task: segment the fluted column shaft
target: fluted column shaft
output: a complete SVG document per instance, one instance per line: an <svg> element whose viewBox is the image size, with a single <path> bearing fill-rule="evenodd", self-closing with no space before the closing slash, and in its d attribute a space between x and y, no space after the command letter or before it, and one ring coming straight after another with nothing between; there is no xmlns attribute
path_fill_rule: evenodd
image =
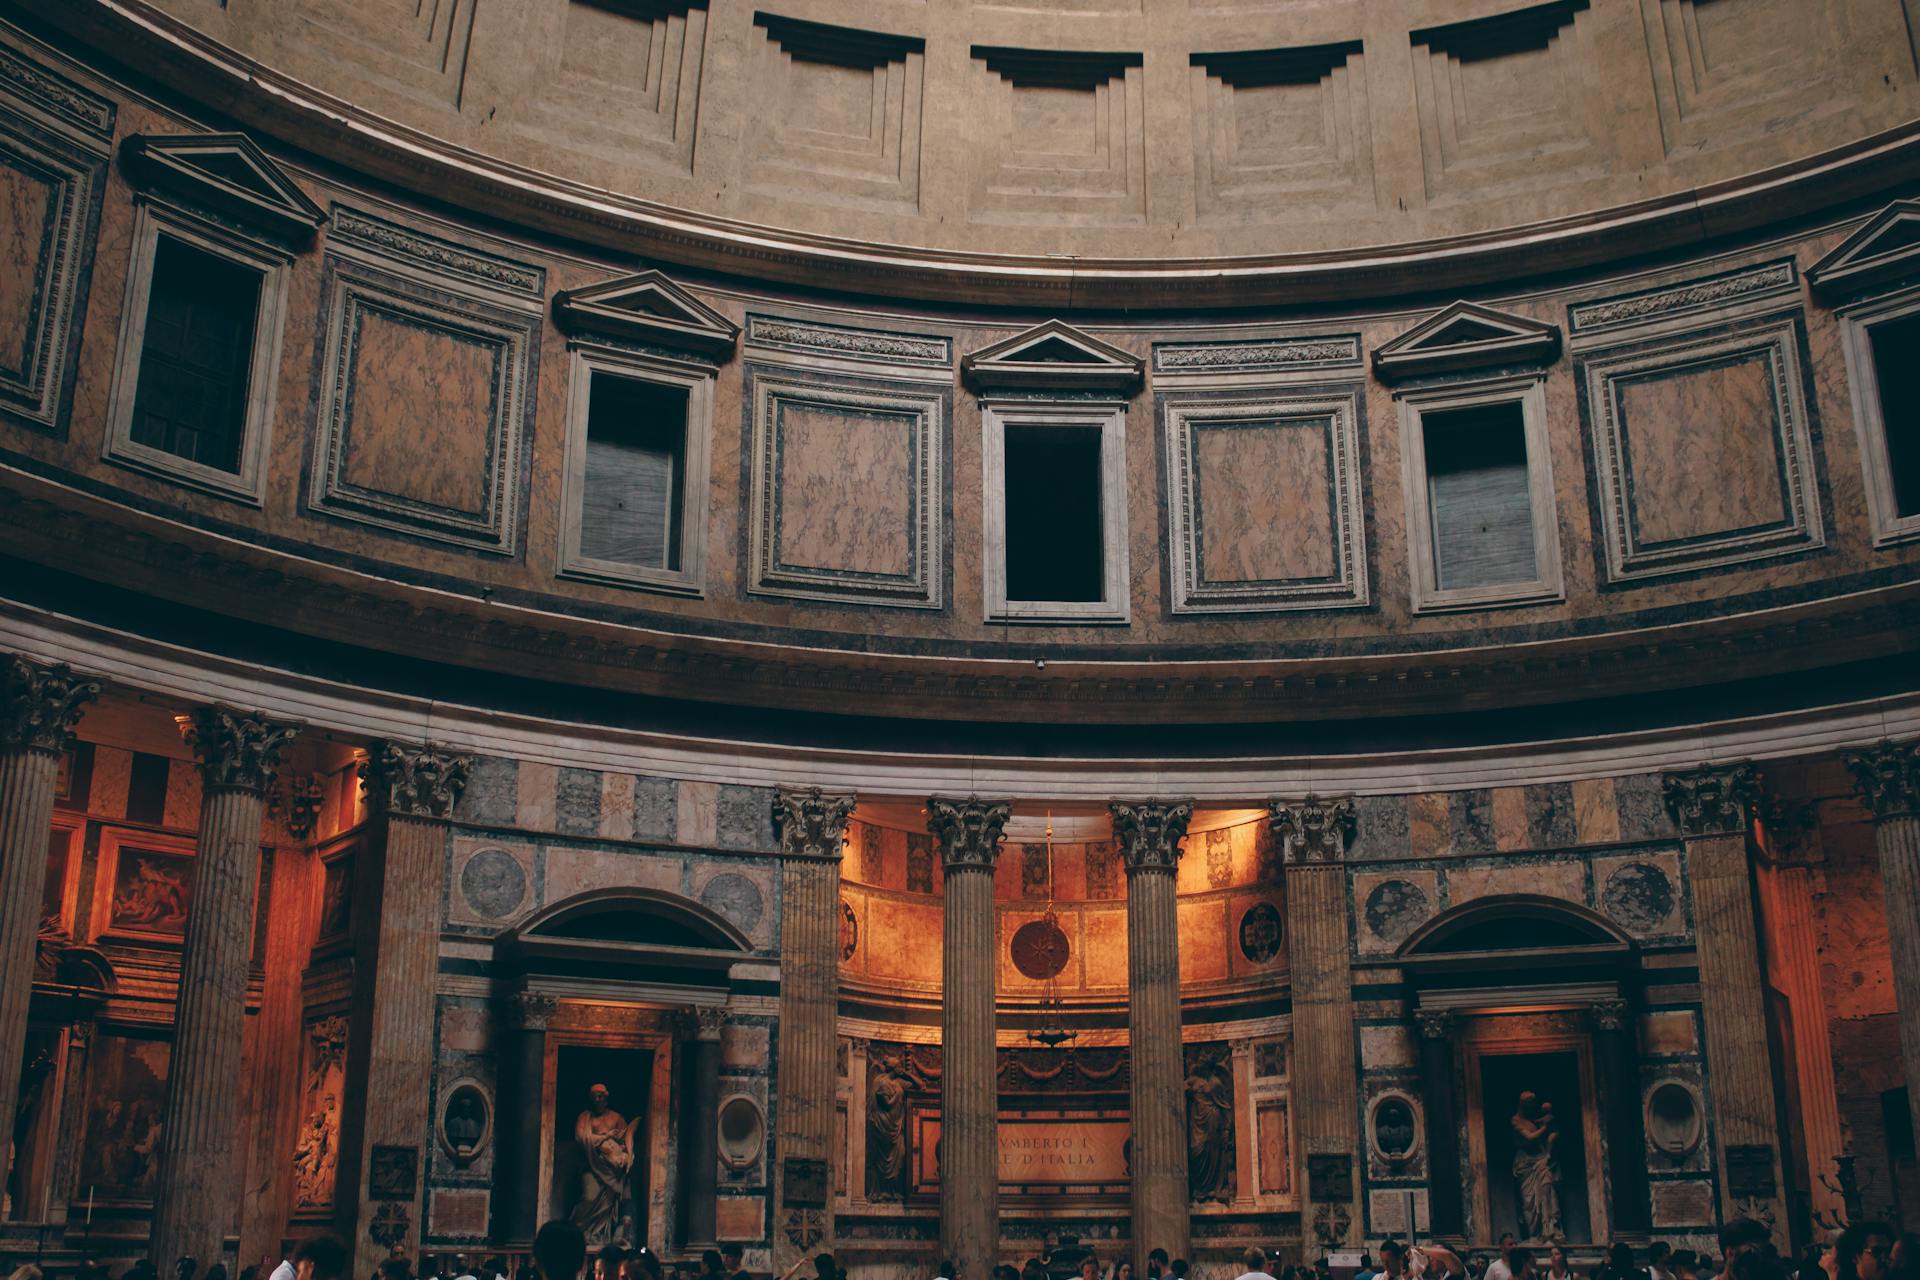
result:
<svg viewBox="0 0 1920 1280"><path fill-rule="evenodd" d="M73 727L85 706L99 691L98 683L77 679L67 667L43 667L11 656L0 663L0 974L9 975L0 982L0 1117L16 1114L31 995L30 975L38 930L59 756L71 740ZM0 1187L10 1178L11 1144L0 1134Z"/></svg>
<svg viewBox="0 0 1920 1280"><path fill-rule="evenodd" d="M446 853L451 813L473 761L424 744L374 743L360 775L375 825L361 865L355 868L353 1015L350 1021L336 1198L341 1225L352 1247L355 1275L371 1275L395 1244L417 1256L430 1118L434 1018ZM388 1187L375 1196L372 1179L411 1165L413 1185Z"/></svg>
<svg viewBox="0 0 1920 1280"><path fill-rule="evenodd" d="M1127 904L1132 1164L1132 1248L1136 1275L1146 1274L1146 1255L1152 1248L1163 1248L1172 1259L1186 1257L1190 1251L1189 1186L1175 873L1192 807L1188 804L1113 804L1114 831L1128 874Z"/></svg>
<svg viewBox="0 0 1920 1280"><path fill-rule="evenodd" d="M225 1236L235 1227L238 1209L241 1059L255 895L267 788L272 784L283 749L298 727L211 706L182 719L182 730L201 760L203 789L191 904L185 934L149 1256L163 1269L182 1256L195 1258L203 1269L222 1257Z"/></svg>
<svg viewBox="0 0 1920 1280"><path fill-rule="evenodd" d="M930 826L942 844L944 889L940 1194L942 1250L958 1267L956 1280L986 1280L999 1255L996 1047L996 929L993 870L1009 806L980 800L929 799Z"/></svg>
<svg viewBox="0 0 1920 1280"><path fill-rule="evenodd" d="M833 1233L829 1159L836 1104L835 1060L839 985L839 880L845 828L854 804L854 796L826 794L817 788L779 792L774 811L781 833L781 981L778 1031L779 1217L775 1234L775 1269L783 1271L803 1255L831 1248Z"/></svg>
<svg viewBox="0 0 1920 1280"><path fill-rule="evenodd" d="M1723 1217L1748 1217L1773 1222L1780 1239L1785 1238L1786 1218L1781 1189L1781 1149L1764 999L1765 974L1755 917L1754 888L1747 848L1748 820L1758 796L1758 778L1750 765L1737 764L1664 775L1667 803L1686 842L1689 877L1692 885L1707 1057L1713 1083L1718 1167L1725 1171L1721 1186Z"/></svg>
<svg viewBox="0 0 1920 1280"><path fill-rule="evenodd" d="M1274 803L1270 810L1273 835L1283 843L1292 999L1294 1115L1305 1170L1300 1180L1303 1234L1311 1247L1337 1248L1359 1238L1354 1159L1360 1143L1354 1098L1357 1086L1344 851L1355 825L1352 800L1308 798Z"/></svg>
<svg viewBox="0 0 1920 1280"><path fill-rule="evenodd" d="M1847 762L1857 778L1864 802L1873 814L1891 948L1904 1071L1910 1098L1920 1099L1920 742L1886 742L1869 751L1849 756ZM1915 1140L1920 1142L1920 1107L1914 1107Z"/></svg>

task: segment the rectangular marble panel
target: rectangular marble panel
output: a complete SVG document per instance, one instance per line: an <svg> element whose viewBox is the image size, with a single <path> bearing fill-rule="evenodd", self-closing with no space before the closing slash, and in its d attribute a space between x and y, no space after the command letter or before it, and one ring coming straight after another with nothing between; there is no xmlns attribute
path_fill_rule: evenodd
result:
<svg viewBox="0 0 1920 1280"><path fill-rule="evenodd" d="M867 969L870 978L938 985L941 980L942 962L938 947L928 945L928 940L940 938L943 930L942 910L938 904L904 901L876 895L871 899L868 912Z"/></svg>
<svg viewBox="0 0 1920 1280"><path fill-rule="evenodd" d="M422 323L403 313L366 308L358 314L359 330L354 349L352 414L341 444L340 474L347 484L472 517L483 514L487 499L492 396L503 353L499 346L476 341L456 332Z"/></svg>
<svg viewBox="0 0 1920 1280"><path fill-rule="evenodd" d="M818 406L795 405L783 415L779 448L780 517L776 553L784 565L901 577L912 571L909 529L914 495L910 431L902 422L874 415L822 412Z"/></svg>
<svg viewBox="0 0 1920 1280"><path fill-rule="evenodd" d="M167 785L162 822L167 827L182 830L197 830L203 790L203 774L196 763L184 760L170 760L168 764Z"/></svg>
<svg viewBox="0 0 1920 1280"><path fill-rule="evenodd" d="M1536 848L1557 848L1571 846L1578 841L1573 784L1553 783L1527 786L1523 790L1529 843Z"/></svg>
<svg viewBox="0 0 1920 1280"><path fill-rule="evenodd" d="M1181 982L1202 982L1223 980L1228 976L1227 949L1229 939L1227 901L1222 898L1207 898L1196 901L1184 900L1178 903L1179 953Z"/></svg>
<svg viewBox="0 0 1920 1280"><path fill-rule="evenodd" d="M642 776L634 779L632 837L637 840L673 841L677 839L678 800L676 783L673 779Z"/></svg>
<svg viewBox="0 0 1920 1280"><path fill-rule="evenodd" d="M47 228L57 214L61 191L57 182L14 163L0 164L0 367L16 378L27 371L35 353L43 254Z"/></svg>
<svg viewBox="0 0 1920 1280"><path fill-rule="evenodd" d="M1580 843L1608 843L1621 839L1612 778L1575 780L1571 785L1574 808L1575 829Z"/></svg>
<svg viewBox="0 0 1920 1280"><path fill-rule="evenodd" d="M678 843L697 846L712 846L717 843L719 784L708 782L682 781L677 784L676 837Z"/></svg>
<svg viewBox="0 0 1920 1280"><path fill-rule="evenodd" d="M610 772L601 775L600 796L596 834L606 839L627 840L632 838L634 826L634 775Z"/></svg>
<svg viewBox="0 0 1920 1280"><path fill-rule="evenodd" d="M678 893L682 891L683 865L681 859L635 854L601 849L552 846L547 849L546 901L557 902L587 890L611 887L639 887Z"/></svg>
<svg viewBox="0 0 1920 1280"><path fill-rule="evenodd" d="M111 818L126 818L133 766L133 752L100 744L95 751L90 803L91 812L96 816Z"/></svg>
<svg viewBox="0 0 1920 1280"><path fill-rule="evenodd" d="M721 784L716 801L716 843L725 848L772 852L777 846L773 818L774 789L726 784Z"/></svg>
<svg viewBox="0 0 1920 1280"><path fill-rule="evenodd" d="M558 771L556 786L556 829L563 834L597 836L601 828L602 776L599 770L562 767Z"/></svg>
<svg viewBox="0 0 1920 1280"><path fill-rule="evenodd" d="M1586 905L1586 869L1584 863L1572 860L1452 868L1447 875L1449 904L1455 907L1478 898L1498 894L1524 894L1546 896Z"/></svg>
<svg viewBox="0 0 1920 1280"><path fill-rule="evenodd" d="M482 756L477 757L469 773L466 786L455 804L454 816L458 821L487 826L511 826L516 824L519 798L518 762L512 758Z"/></svg>
<svg viewBox="0 0 1920 1280"><path fill-rule="evenodd" d="M1260 1193L1264 1195L1286 1195L1292 1190L1292 1147L1290 1127L1290 1106L1286 1100L1262 1101L1257 1105L1255 1147Z"/></svg>
<svg viewBox="0 0 1920 1280"><path fill-rule="evenodd" d="M1622 840L1643 841L1674 838L1678 831L1666 806L1663 779L1659 774L1638 774L1614 778L1613 783L1620 836Z"/></svg>
<svg viewBox="0 0 1920 1280"><path fill-rule="evenodd" d="M1362 796L1356 798L1356 830L1348 851L1349 859L1394 858L1407 856L1409 849L1409 797L1397 796Z"/></svg>
<svg viewBox="0 0 1920 1280"><path fill-rule="evenodd" d="M553 831L557 829L557 807L560 769L556 766L539 762L526 761L519 764L518 775L517 824L531 831Z"/></svg>
<svg viewBox="0 0 1920 1280"><path fill-rule="evenodd" d="M1083 914L1085 937L1085 984L1087 988L1125 989L1127 983L1128 946L1125 910L1105 909L1090 909Z"/></svg>
<svg viewBox="0 0 1920 1280"><path fill-rule="evenodd" d="M1649 545L1686 541L1751 527L1777 524L1788 516L1774 440L1773 403L1766 352L1754 351L1724 362L1699 366L1670 376L1623 380L1618 389L1620 413L1634 467L1633 507L1642 541Z"/></svg>
<svg viewBox="0 0 1920 1280"><path fill-rule="evenodd" d="M1333 504L1316 500L1326 489L1329 466L1329 434L1312 423L1273 423L1233 427L1221 424L1196 427L1194 437L1196 506L1201 516L1201 556L1205 580L1238 581L1323 578L1335 573Z"/></svg>

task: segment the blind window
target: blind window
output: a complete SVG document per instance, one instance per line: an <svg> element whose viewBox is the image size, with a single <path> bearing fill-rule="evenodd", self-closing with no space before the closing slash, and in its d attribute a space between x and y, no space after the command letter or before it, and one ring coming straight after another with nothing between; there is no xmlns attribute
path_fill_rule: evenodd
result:
<svg viewBox="0 0 1920 1280"><path fill-rule="evenodd" d="M590 386L580 547L586 557L641 567L678 571L681 567L684 479L688 402L685 389L595 371Z"/></svg>
<svg viewBox="0 0 1920 1280"><path fill-rule="evenodd" d="M1920 515L1920 313L1873 325L1870 330L1875 376L1877 381L1887 456L1897 516L1904 518Z"/></svg>
<svg viewBox="0 0 1920 1280"><path fill-rule="evenodd" d="M162 234L155 245L130 437L133 442L224 472L238 473L262 277L260 273Z"/></svg>
<svg viewBox="0 0 1920 1280"><path fill-rule="evenodd" d="M1538 578L1522 404L1516 401L1425 413L1422 422L1437 587L1448 590L1531 582Z"/></svg>
<svg viewBox="0 0 1920 1280"><path fill-rule="evenodd" d="M1100 602L1105 596L1105 569L1101 488L1101 430L1097 427L1008 427L1004 436L1007 599L1014 601L1049 602Z"/></svg>

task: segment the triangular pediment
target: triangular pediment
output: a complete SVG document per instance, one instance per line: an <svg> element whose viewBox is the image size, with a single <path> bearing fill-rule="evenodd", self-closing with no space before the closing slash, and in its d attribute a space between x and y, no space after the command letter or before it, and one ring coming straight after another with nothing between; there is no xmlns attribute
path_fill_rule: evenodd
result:
<svg viewBox="0 0 1920 1280"><path fill-rule="evenodd" d="M1824 299L1855 295L1892 280L1920 274L1920 200L1902 200L1888 206L1815 264L1807 273L1812 290Z"/></svg>
<svg viewBox="0 0 1920 1280"><path fill-rule="evenodd" d="M1054 319L968 355L962 362L967 377L976 387L1130 390L1139 385L1144 372L1141 358Z"/></svg>
<svg viewBox="0 0 1920 1280"><path fill-rule="evenodd" d="M556 320L571 333L594 333L692 350L720 359L733 351L740 328L657 270L647 271L556 295L554 306Z"/></svg>
<svg viewBox="0 0 1920 1280"><path fill-rule="evenodd" d="M243 133L174 135L132 134L123 145L125 162L143 181L168 187L201 204L278 238L302 244L326 218L323 210L304 193L291 177Z"/></svg>
<svg viewBox="0 0 1920 1280"><path fill-rule="evenodd" d="M1561 343L1560 330L1554 325L1462 301L1457 302L1372 352L1376 373L1385 380L1488 366L1545 363L1557 357Z"/></svg>

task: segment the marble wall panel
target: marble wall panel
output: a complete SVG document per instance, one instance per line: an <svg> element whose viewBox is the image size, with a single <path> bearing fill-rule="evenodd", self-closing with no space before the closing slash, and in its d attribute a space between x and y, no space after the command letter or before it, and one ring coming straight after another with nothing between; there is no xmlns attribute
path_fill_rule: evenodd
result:
<svg viewBox="0 0 1920 1280"><path fill-rule="evenodd" d="M1652 1056L1670 1056L1695 1054L1699 1052L1700 1042L1694 1014L1683 1011L1648 1012L1640 1018L1643 1053Z"/></svg>
<svg viewBox="0 0 1920 1280"><path fill-rule="evenodd" d="M719 783L683 781L676 786L675 828L677 841L682 844L700 847L711 847L717 843L718 823Z"/></svg>
<svg viewBox="0 0 1920 1280"><path fill-rule="evenodd" d="M167 780L162 820L164 826L180 830L197 830L204 783L203 775L198 765L191 761L177 759L168 761Z"/></svg>
<svg viewBox="0 0 1920 1280"><path fill-rule="evenodd" d="M1361 1064L1364 1070L1375 1071L1414 1069L1418 1062L1417 1048L1411 1029L1404 1025L1365 1025L1359 1028Z"/></svg>
<svg viewBox="0 0 1920 1280"><path fill-rule="evenodd" d="M1583 861L1563 859L1533 862L1453 867L1447 874L1448 906L1454 907L1479 898L1493 895L1524 894L1558 898L1583 905L1587 903L1586 881L1587 867Z"/></svg>
<svg viewBox="0 0 1920 1280"><path fill-rule="evenodd" d="M769 852L778 848L773 819L774 788L721 784L716 798L715 827L716 844L724 848Z"/></svg>
<svg viewBox="0 0 1920 1280"><path fill-rule="evenodd" d="M1084 936L1084 984L1087 989L1123 989L1127 983L1128 947L1125 910L1121 909L1091 909L1082 913Z"/></svg>
<svg viewBox="0 0 1920 1280"><path fill-rule="evenodd" d="M1712 1182L1697 1180L1657 1180L1650 1185L1654 1227L1664 1227L1709 1224L1715 1220L1716 1212Z"/></svg>
<svg viewBox="0 0 1920 1280"><path fill-rule="evenodd" d="M729 1022L722 1029L721 1045L722 1065L731 1068L764 1068L769 1062L770 1039L769 1028L763 1025Z"/></svg>
<svg viewBox="0 0 1920 1280"><path fill-rule="evenodd" d="M634 778L632 839L639 840L677 841L678 789L676 782L671 779L641 776Z"/></svg>
<svg viewBox="0 0 1920 1280"><path fill-rule="evenodd" d="M605 839L620 840L632 839L634 835L634 791L636 779L632 774L592 771L598 778L599 792L595 827L591 833Z"/></svg>
<svg viewBox="0 0 1920 1280"><path fill-rule="evenodd" d="M486 504L492 399L506 353L505 345L481 342L399 311L389 312L370 306L358 311L353 364L353 413L340 445L339 470L344 483L472 517L483 515ZM432 446L423 450L421 432L438 426Z"/></svg>
<svg viewBox="0 0 1920 1280"><path fill-rule="evenodd" d="M868 908L866 954L868 976L874 980L907 982L937 988L942 980L942 963L938 941L943 935L943 914L939 904L904 900L882 895L872 896Z"/></svg>
<svg viewBox="0 0 1920 1280"><path fill-rule="evenodd" d="M748 371L753 406L750 550L754 590L766 594L938 608L943 595L944 496L942 486L946 392L924 386L827 380L756 365Z"/></svg>
<svg viewBox="0 0 1920 1280"><path fill-rule="evenodd" d="M678 894L682 890L683 864L681 859L608 850L554 845L546 849L545 902L556 903L588 890L616 887L646 888Z"/></svg>
<svg viewBox="0 0 1920 1280"><path fill-rule="evenodd" d="M517 791L516 824L526 829L537 831L553 831L557 829L560 767L542 762L522 761L517 776Z"/></svg>
<svg viewBox="0 0 1920 1280"><path fill-rule="evenodd" d="M1180 975L1183 984L1225 980L1229 974L1228 952L1233 945L1229 931L1229 902L1226 898L1211 897L1198 900L1182 900L1177 905Z"/></svg>
<svg viewBox="0 0 1920 1280"><path fill-rule="evenodd" d="M717 1239L721 1241L757 1241L765 1238L766 1201L759 1197L723 1195L717 1199L715 1223Z"/></svg>
<svg viewBox="0 0 1920 1280"><path fill-rule="evenodd" d="M1606 843L1621 839L1613 779L1601 778L1577 780L1571 784L1573 798L1575 829L1580 843Z"/></svg>
<svg viewBox="0 0 1920 1280"><path fill-rule="evenodd" d="M490 1212L490 1192L484 1189L462 1189L430 1187L428 1191L428 1233L434 1238L483 1240L487 1234Z"/></svg>
<svg viewBox="0 0 1920 1280"><path fill-rule="evenodd" d="M0 50L0 413L10 420L64 439L74 355L83 316L115 114L114 104L9 50Z"/></svg>
<svg viewBox="0 0 1920 1280"><path fill-rule="evenodd" d="M512 826L517 820L519 789L519 762L511 758L482 756L476 758L468 776L467 785L455 803L454 816L457 821L488 826Z"/></svg>
<svg viewBox="0 0 1920 1280"><path fill-rule="evenodd" d="M1634 499L1642 536L1649 544L1691 540L1757 525L1773 525L1788 517L1771 425L1770 365L1763 351L1750 351L1724 362L1698 367L1676 376L1633 380L1620 385L1619 400L1623 420L1636 426L1631 439L1635 476Z"/></svg>
<svg viewBox="0 0 1920 1280"><path fill-rule="evenodd" d="M557 772L555 796L555 829L562 834L594 836L601 833L601 808L604 790L602 773L598 770L562 767Z"/></svg>

